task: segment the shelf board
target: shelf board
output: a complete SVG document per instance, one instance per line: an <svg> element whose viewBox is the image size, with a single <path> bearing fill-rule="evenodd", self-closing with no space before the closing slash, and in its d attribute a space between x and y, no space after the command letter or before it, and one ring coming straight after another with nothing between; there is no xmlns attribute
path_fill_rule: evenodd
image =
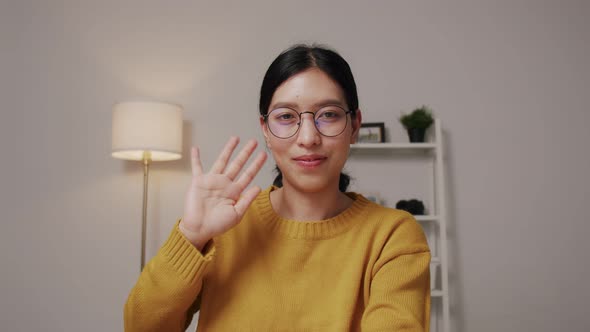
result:
<svg viewBox="0 0 590 332"><path fill-rule="evenodd" d="M437 221L439 220L439 216L437 215L414 215L414 218L418 221Z"/></svg>
<svg viewBox="0 0 590 332"><path fill-rule="evenodd" d="M433 263L440 264L441 263L441 259L438 257L431 257L431 263Z"/></svg>
<svg viewBox="0 0 590 332"><path fill-rule="evenodd" d="M442 291L440 290L431 290L431 297L442 297L444 295Z"/></svg>
<svg viewBox="0 0 590 332"><path fill-rule="evenodd" d="M349 146L353 149L379 149L400 150L430 150L436 148L436 143L358 143L356 144L352 144Z"/></svg>

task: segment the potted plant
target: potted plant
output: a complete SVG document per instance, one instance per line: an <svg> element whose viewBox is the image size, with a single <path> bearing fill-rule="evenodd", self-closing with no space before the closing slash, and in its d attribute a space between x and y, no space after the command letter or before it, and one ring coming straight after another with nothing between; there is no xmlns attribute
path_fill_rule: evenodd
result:
<svg viewBox="0 0 590 332"><path fill-rule="evenodd" d="M402 114L399 120L408 132L410 142L424 142L425 133L426 131L434 121L430 107L424 105L420 107L415 109L409 114Z"/></svg>

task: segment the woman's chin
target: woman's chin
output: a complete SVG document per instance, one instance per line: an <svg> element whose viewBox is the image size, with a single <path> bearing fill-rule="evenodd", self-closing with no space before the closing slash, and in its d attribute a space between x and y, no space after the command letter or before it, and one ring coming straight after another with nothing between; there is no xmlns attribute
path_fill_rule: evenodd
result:
<svg viewBox="0 0 590 332"><path fill-rule="evenodd" d="M328 190L333 186L329 182L325 177L315 175L315 176L306 175L302 175L297 177L294 181L289 181L290 186L297 190L301 192L310 193L323 192Z"/></svg>

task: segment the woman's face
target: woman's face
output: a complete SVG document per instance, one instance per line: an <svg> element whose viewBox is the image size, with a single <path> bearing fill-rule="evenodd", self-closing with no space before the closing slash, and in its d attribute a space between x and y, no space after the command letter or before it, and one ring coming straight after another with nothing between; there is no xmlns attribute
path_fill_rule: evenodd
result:
<svg viewBox="0 0 590 332"><path fill-rule="evenodd" d="M356 117L353 121L350 114L346 115L348 122L343 132L333 137L324 136L319 133L314 124L313 114L306 113L301 115L301 124L297 133L290 138L282 139L273 135L261 117L260 122L267 145L271 151L276 162L283 174L283 185L289 185L302 192L316 192L331 188L338 190L339 175L347 159L351 143L356 141L361 121L361 115L359 110ZM348 110L345 96L340 86L322 71L316 68L311 68L288 79L277 88L270 103L269 112L280 107L287 107L300 113L305 112L311 112L315 114L319 109L328 109L331 105Z"/></svg>

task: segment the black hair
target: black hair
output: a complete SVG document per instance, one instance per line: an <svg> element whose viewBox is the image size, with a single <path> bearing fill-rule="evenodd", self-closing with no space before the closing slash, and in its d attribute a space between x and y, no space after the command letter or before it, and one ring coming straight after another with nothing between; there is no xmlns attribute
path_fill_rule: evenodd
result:
<svg viewBox="0 0 590 332"><path fill-rule="evenodd" d="M324 72L340 86L344 93L346 100L348 109L351 110L351 118L355 119L357 115L356 112L358 108L358 97L356 85L352 72L348 63L338 53L323 46L313 45L296 44L281 53L270 65L264 77L261 88L259 106L260 115L264 116L268 113L271 101L275 91L280 85L291 77L304 71L311 68L317 68ZM351 179L347 174L341 173L339 181L339 189L342 193L346 191ZM275 171L278 173L272 184L278 187L282 187L282 171L276 166Z"/></svg>

